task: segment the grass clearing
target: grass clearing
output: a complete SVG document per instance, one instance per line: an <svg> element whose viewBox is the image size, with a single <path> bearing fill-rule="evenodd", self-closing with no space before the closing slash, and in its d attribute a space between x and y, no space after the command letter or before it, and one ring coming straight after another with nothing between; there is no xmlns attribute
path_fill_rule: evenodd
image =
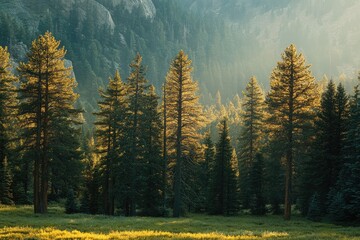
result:
<svg viewBox="0 0 360 240"><path fill-rule="evenodd" d="M44 215L34 214L32 206L0 206L0 238L3 239L360 239L360 227L351 227L339 226L327 223L315 223L296 216L290 221L284 221L281 216L274 216L256 217L248 215L233 217L225 217L202 215L190 215L189 217L176 219L172 218L127 217L113 217L98 215L75 214L71 215L64 214L63 208L56 206L49 207L49 213Z"/></svg>

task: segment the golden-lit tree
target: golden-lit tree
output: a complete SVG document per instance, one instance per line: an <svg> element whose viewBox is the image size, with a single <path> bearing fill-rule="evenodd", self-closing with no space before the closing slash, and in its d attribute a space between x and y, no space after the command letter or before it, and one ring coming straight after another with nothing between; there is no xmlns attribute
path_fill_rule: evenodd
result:
<svg viewBox="0 0 360 240"><path fill-rule="evenodd" d="M103 185L103 189L104 213L108 215L113 215L115 208L115 189L114 189L116 174L117 176L116 169L121 160L120 158L124 150L124 134L127 106L126 93L127 89L125 85L122 81L119 72L116 71L114 78L110 78L108 86L106 90L100 90L101 99L98 103L99 108L99 112L94 114L98 117L96 123L95 121L96 129L97 150L101 155L101 162Z"/></svg>
<svg viewBox="0 0 360 240"><path fill-rule="evenodd" d="M173 156L172 164L174 168L173 184L174 194L174 200L173 217L179 217L183 210L183 202L184 186L183 184L186 180L184 176L185 161L191 161L190 153L193 151L195 145L199 143L199 137L198 130L203 121L202 116L202 109L199 103L199 98L197 94L198 88L197 83L192 80L191 73L192 69L191 65L191 61L185 53L181 50L171 63L166 79L166 121L168 148L169 155Z"/></svg>
<svg viewBox="0 0 360 240"><path fill-rule="evenodd" d="M294 167L294 157L305 128L313 118L318 97L316 93L317 89L314 78L309 70L310 66L306 65L304 55L298 54L295 45L290 45L282 55L282 61L279 62L271 74L271 88L267 97L267 101L270 115L269 120L269 126L272 132L272 136L282 143L283 149L282 153L285 158L285 204L284 219L289 220L291 216L291 203L292 183Z"/></svg>
<svg viewBox="0 0 360 240"><path fill-rule="evenodd" d="M31 156L34 162L34 213L47 213L49 182L49 166L52 156L56 154L52 144L58 145L62 144L59 133L63 134L65 130L71 135L74 131L74 124L78 123L78 117L79 111L74 108L74 104L78 96L73 90L76 86L75 79L71 77L71 67L65 67L64 57L66 52L64 47L60 48L60 41L57 41L50 32L47 32L33 41L30 50L27 63L20 63L18 69L21 74L22 80L20 87L20 113L22 116L22 127L23 131L22 136L29 156ZM65 146L62 151L69 151Z"/></svg>
<svg viewBox="0 0 360 240"><path fill-rule="evenodd" d="M17 98L15 83L17 79L11 72L10 55L8 52L7 48L0 47L0 203L5 204L12 204L12 197L10 185L11 185L11 180L8 169L7 160L12 149L10 144L11 140L14 136L13 135L15 128L14 124L15 122L17 111Z"/></svg>

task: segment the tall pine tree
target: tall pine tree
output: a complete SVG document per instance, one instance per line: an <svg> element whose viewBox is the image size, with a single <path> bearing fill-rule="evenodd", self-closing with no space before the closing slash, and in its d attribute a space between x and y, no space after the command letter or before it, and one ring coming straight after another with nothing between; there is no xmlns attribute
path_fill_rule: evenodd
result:
<svg viewBox="0 0 360 240"><path fill-rule="evenodd" d="M77 117L80 112L74 108L74 104L78 96L73 90L76 85L75 81L71 76L71 68L65 67L64 62L65 51L64 47L59 48L60 42L56 40L50 32L47 32L33 41L28 57L28 63L20 63L18 70L22 77L22 82L20 88L20 113L22 116L23 139L29 155L34 160L34 213L46 213L47 211L50 174L49 167L52 156L56 150L54 144L61 144L57 135L61 128L68 128L70 132L74 132L74 124L78 123Z"/></svg>
<svg viewBox="0 0 360 240"><path fill-rule="evenodd" d="M227 120L225 119L220 122L219 127L219 139L216 145L216 154L215 161L212 173L213 175L211 178L209 198L210 203L209 208L209 213L214 214L232 215L237 213L238 207L238 180L237 175L238 169L237 160L233 153L233 149L230 142L229 131L227 124Z"/></svg>
<svg viewBox="0 0 360 240"><path fill-rule="evenodd" d="M292 192L294 164L294 157L303 133L305 127L313 117L314 113L314 108L316 101L316 86L314 78L309 70L310 66L305 64L305 59L302 54L298 54L295 45L290 45L282 55L282 61L278 62L276 67L271 74L271 88L267 98L268 107L271 114L269 121L273 135L277 136L279 141L283 143L283 155L285 158L285 196L284 205L285 203L284 219L289 220L291 216Z"/></svg>
<svg viewBox="0 0 360 240"><path fill-rule="evenodd" d="M239 139L239 148L238 153L241 173L240 178L241 199L242 207L245 208L249 207L251 187L250 181L251 177L251 173L256 154L258 154L261 148L264 128L265 111L264 95L255 77L251 77L244 94L243 111L242 115L243 123Z"/></svg>
<svg viewBox="0 0 360 240"><path fill-rule="evenodd" d="M128 112L129 110L127 136L128 140L127 151L127 159L129 166L129 170L130 176L127 182L129 190L128 196L126 198L125 207L126 215L134 216L136 212L136 201L139 196L137 189L141 180L138 176L138 171L143 163L143 151L144 145L140 140L141 131L140 133L141 124L141 118L143 114L145 101L145 93L148 87L147 84L147 79L145 78L146 70L142 63L142 57L138 52L130 65L131 71L129 76L127 79L127 96L129 100Z"/></svg>
<svg viewBox="0 0 360 240"><path fill-rule="evenodd" d="M95 123L96 127L96 142L98 151L101 155L102 182L103 186L103 209L105 214L110 215L114 215L115 205L115 192L116 176L121 176L125 177L126 171L124 171L124 166L127 163L120 157L123 155L125 142L124 139L125 121L127 117L127 108L126 93L127 89L121 79L119 72L116 71L114 78L110 78L108 86L106 90L100 90L101 99L98 103L99 107L99 112L95 113L97 120ZM121 168L121 174L116 170L120 170Z"/></svg>
<svg viewBox="0 0 360 240"><path fill-rule="evenodd" d="M184 177L184 167L187 160L192 161L189 156L194 146L198 144L199 134L197 133L199 128L202 124L202 111L197 94L198 88L197 83L192 80L191 73L192 69L191 62L186 54L181 50L172 62L166 78L166 104L167 114L166 119L167 129L168 151L173 157L172 163L173 167L173 179L174 199L173 216L178 217L183 213L184 209L183 199L184 191L184 181L187 181Z"/></svg>
<svg viewBox="0 0 360 240"><path fill-rule="evenodd" d="M142 214L150 216L159 216L163 214L161 209L163 202L162 195L163 185L163 158L161 152L162 123L158 109L158 97L153 86L150 86L149 91L146 93L143 105L143 113L140 117L141 123L140 129L141 135L141 140L143 143L143 166L140 168L142 172L140 199L140 203L139 205L142 210Z"/></svg>

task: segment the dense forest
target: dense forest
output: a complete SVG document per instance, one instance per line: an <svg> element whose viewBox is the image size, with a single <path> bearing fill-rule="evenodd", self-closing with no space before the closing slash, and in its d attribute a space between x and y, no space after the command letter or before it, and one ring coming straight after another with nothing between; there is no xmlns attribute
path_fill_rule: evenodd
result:
<svg viewBox="0 0 360 240"><path fill-rule="evenodd" d="M94 0L84 1L32 0L5 0L0 3L0 204L34 204L34 213L46 213L49 201L65 204L65 212L133 216L183 216L189 213L205 213L214 215L283 214L288 221L294 211L312 220L358 221L360 217L359 139L359 79L350 79L358 60L355 49L357 25L349 31L343 26L358 18L348 9L358 9L359 4L354 0L343 2L299 1L225 1L218 0L174 1L161 0L127 1ZM264 26L266 22L275 23L270 30ZM329 79L324 74L337 77Z"/></svg>
<svg viewBox="0 0 360 240"><path fill-rule="evenodd" d="M286 220L290 220L292 212L296 211L314 221L328 218L337 221L358 221L360 216L359 139L359 118L360 108L359 83L352 92L347 92L341 83L335 84L333 80L316 81L304 56L291 44L282 52L270 75L270 90L265 92L255 77L251 77L241 96L236 95L229 103L223 104L220 92L216 93L216 104L204 106L200 102L198 82L193 79L193 67L191 59L185 51L179 50L167 64L168 70L161 88L157 90L149 82L146 65L139 52L128 62L129 72L124 75L118 70L103 80L104 86L98 86L97 108L93 111L94 127L85 126L84 107L80 104L72 69L66 63L66 44L62 44L48 31L32 40L25 59L15 67L12 62L7 44L0 49L0 204L34 204L34 213L46 213L49 201L65 201L66 213L79 212L97 214L135 216L167 216L180 217L189 212L196 212L227 216L248 213L256 215L273 214L283 214Z"/></svg>

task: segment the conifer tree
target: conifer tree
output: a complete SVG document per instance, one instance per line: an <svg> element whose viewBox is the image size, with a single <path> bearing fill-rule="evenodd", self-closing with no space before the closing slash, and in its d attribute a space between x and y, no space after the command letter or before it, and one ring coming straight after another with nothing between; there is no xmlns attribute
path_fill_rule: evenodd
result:
<svg viewBox="0 0 360 240"><path fill-rule="evenodd" d="M360 167L360 149L359 145L360 135L360 129L359 125L360 119L360 89L358 84L355 88L355 92L350 101L350 115L348 121L347 133L343 150L343 154L345 161L339 174L335 185L331 190L329 194L329 204L328 211L333 219L342 221L347 220L353 221L360 219L360 179L359 175ZM360 73L358 78L360 81Z"/></svg>
<svg viewBox="0 0 360 240"><path fill-rule="evenodd" d="M141 137L143 144L143 166L140 168L142 172L142 176L140 196L140 207L144 215L153 216L159 216L164 213L161 212L162 200L162 192L163 188L162 184L163 178L163 159L161 153L161 136L162 124L159 111L158 110L158 96L156 95L155 88L151 85L148 91L144 97L144 102L142 115L140 117L141 125L140 127Z"/></svg>
<svg viewBox="0 0 360 240"><path fill-rule="evenodd" d="M11 141L15 136L13 135L15 131L15 122L17 111L16 88L14 84L17 80L11 72L10 55L8 52L7 48L0 47L0 180L1 184L0 195L0 202L4 204L11 204L12 202L11 184L12 178L10 174L8 164L8 160L11 154L14 150L11 145Z"/></svg>
<svg viewBox="0 0 360 240"><path fill-rule="evenodd" d="M219 139L216 145L216 154L214 166L213 170L213 174L210 186L210 195L209 202L210 200L209 212L212 214L216 214L231 215L236 214L238 209L237 188L238 190L237 181L237 171L238 173L236 155L234 156L230 141L229 132L226 118L220 122L219 127Z"/></svg>
<svg viewBox="0 0 360 240"><path fill-rule="evenodd" d="M124 168L125 163L121 164L125 160L120 158L123 154L125 143L125 138L124 134L125 126L125 122L127 115L127 102L125 97L127 89L121 79L119 72L116 70L114 77L109 79L109 83L106 90L100 90L101 101L98 102L99 108L99 112L95 113L97 120L95 123L96 127L96 139L98 152L101 156L101 160L103 191L103 205L104 213L108 215L113 215L115 208L115 186L116 176L120 176L125 177L126 172ZM120 169L124 172L119 173L115 170Z"/></svg>
<svg viewBox="0 0 360 240"><path fill-rule="evenodd" d="M173 169L173 178L174 200L173 216L178 217L183 213L184 209L183 201L184 189L184 180L185 182L184 173L185 161L192 161L189 155L194 146L198 144L199 134L197 133L199 128L202 124L202 112L197 94L198 88L197 83L192 80L191 73L192 69L191 62L186 54L181 50L172 62L166 78L166 104L167 114L166 118L168 146L168 151L173 157L172 161Z"/></svg>
<svg viewBox="0 0 360 240"><path fill-rule="evenodd" d="M292 192L292 185L294 166L294 158L300 140L305 126L309 124L314 114L314 108L316 104L316 85L309 69L311 67L305 64L305 59L302 54L298 54L294 45L290 45L282 55L282 61L278 62L276 67L271 74L271 88L267 98L268 107L271 114L269 120L269 124L272 130L272 134L277 136L279 141L283 143L283 156L285 156L285 203L284 219L289 220L291 216Z"/></svg>
<svg viewBox="0 0 360 240"><path fill-rule="evenodd" d="M22 116L22 127L23 131L22 136L29 156L31 156L34 162L34 213L46 213L47 211L49 185L50 175L49 166L52 156L56 150L54 144L61 144L57 135L61 128L66 128L73 133L75 128L74 124L78 123L78 117L79 111L74 108L74 104L78 96L73 90L76 85L75 81L71 76L71 69L64 66L64 57L66 52L64 47L59 48L60 42L56 40L50 32L47 32L33 41L28 57L28 63L20 63L18 70L22 77L22 83L20 87L20 113Z"/></svg>
<svg viewBox="0 0 360 240"><path fill-rule="evenodd" d="M129 167L128 168L130 175L126 182L129 192L126 198L125 203L126 215L133 216L135 215L136 207L136 200L139 196L137 190L139 184L138 169L143 163L143 154L144 145L140 140L141 131L140 133L141 124L141 117L143 114L143 110L146 91L148 87L147 84L148 80L145 78L146 68L142 64L142 57L138 52L130 65L131 71L129 76L127 79L127 95L129 103L128 109L129 115L127 120L128 122L127 137L128 141L127 148L127 159Z"/></svg>
<svg viewBox="0 0 360 240"><path fill-rule="evenodd" d="M239 139L239 159L241 175L240 176L241 202L244 209L249 207L251 187L250 181L251 175L251 169L252 169L256 154L258 154L261 148L262 142L262 137L264 129L264 122L265 118L264 111L265 106L264 101L264 96L260 87L257 82L256 78L252 76L246 88L243 105L243 111L242 115L243 123Z"/></svg>

